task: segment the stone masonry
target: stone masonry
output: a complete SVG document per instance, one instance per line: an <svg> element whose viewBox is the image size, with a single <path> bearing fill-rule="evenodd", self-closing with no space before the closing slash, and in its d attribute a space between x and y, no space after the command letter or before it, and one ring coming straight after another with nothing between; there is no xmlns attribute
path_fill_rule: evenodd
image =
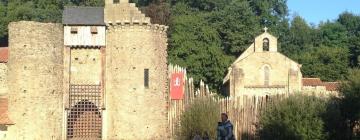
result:
<svg viewBox="0 0 360 140"><path fill-rule="evenodd" d="M167 78L167 26L151 24L150 19L144 16L134 5L125 1L115 4L106 0L104 25L66 25L51 23L42 23L26 21L14 22L9 25L9 45L10 57L8 63L0 65L0 90L7 93L0 92L9 98L9 117L15 124L8 127L6 140L62 140L74 138L68 136L69 127L69 113L77 103L69 102L70 85L101 85L101 102L97 109L101 112L101 130L101 139L108 140L130 140L147 139L152 140L169 139L166 108ZM86 114L80 114L78 119L87 118ZM72 131L77 135L81 133L77 129ZM93 33L93 28L97 26L97 33ZM81 127L80 122L75 121L76 125ZM103 30L106 30L106 42ZM64 44L64 39L70 44ZM147 80L150 85L144 85ZM144 74L148 70L148 77Z"/></svg>
<svg viewBox="0 0 360 140"><path fill-rule="evenodd" d="M14 22L9 25L9 46L10 55L8 63L9 72L8 73L8 82L9 90L8 94L9 100L9 118L16 124L9 127L7 137L8 140L38 140L42 139L51 140L59 140L63 137L61 136L63 121L63 110L62 95L63 86L62 82L63 78L63 29L61 24L20 21L21 22Z"/></svg>
<svg viewBox="0 0 360 140"><path fill-rule="evenodd" d="M107 120L104 124L112 130L106 134L108 139L151 139L155 140L162 139L167 139L166 126L167 126L166 115L166 101L165 97L167 65L166 60L167 55L166 51L167 45L166 33L155 26L125 25L115 25L109 27L107 36L106 61L106 73L107 77L106 82L106 104L107 108L106 113ZM144 69L149 69L149 88L144 87ZM134 123L136 122L143 122L141 123Z"/></svg>
<svg viewBox="0 0 360 140"><path fill-rule="evenodd" d="M0 63L0 97L3 96L4 96L8 93L7 80L7 70L8 72L7 64L5 63Z"/></svg>

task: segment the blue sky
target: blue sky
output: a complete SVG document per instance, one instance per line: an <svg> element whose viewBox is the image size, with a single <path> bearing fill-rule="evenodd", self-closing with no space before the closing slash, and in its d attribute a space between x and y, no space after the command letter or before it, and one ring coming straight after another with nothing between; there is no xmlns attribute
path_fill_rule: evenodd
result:
<svg viewBox="0 0 360 140"><path fill-rule="evenodd" d="M360 15L360 0L288 0L287 3L288 7L290 11L290 18L292 18L295 13L299 15L305 19L308 23L312 23L316 25L317 25L321 22L319 21L333 20L337 19L338 15L343 12L347 11Z"/></svg>

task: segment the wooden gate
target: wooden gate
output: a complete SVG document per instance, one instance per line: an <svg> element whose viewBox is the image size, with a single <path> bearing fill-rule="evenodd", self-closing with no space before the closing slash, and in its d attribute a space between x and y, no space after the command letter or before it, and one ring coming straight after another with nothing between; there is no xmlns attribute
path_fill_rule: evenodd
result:
<svg viewBox="0 0 360 140"><path fill-rule="evenodd" d="M70 87L69 104L70 108L67 113L68 113L67 118L67 139L72 140L86 140L90 139L93 140L97 140L97 139L101 140L102 130L102 113L100 108L101 102L101 85L71 85Z"/></svg>

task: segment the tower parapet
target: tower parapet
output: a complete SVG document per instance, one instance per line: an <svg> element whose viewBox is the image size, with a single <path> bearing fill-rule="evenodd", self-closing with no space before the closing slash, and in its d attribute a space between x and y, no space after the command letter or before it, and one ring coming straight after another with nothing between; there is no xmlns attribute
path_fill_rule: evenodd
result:
<svg viewBox="0 0 360 140"><path fill-rule="evenodd" d="M106 52L106 108L107 118L105 125L112 130L106 132L106 139L168 139L167 130L166 98L165 98L167 78L167 36L166 32L168 27L163 25L153 24L150 22L150 18L146 17L140 11L134 4L122 1L124 3L107 3L104 9L105 17L104 19L107 26L106 37Z"/></svg>
<svg viewBox="0 0 360 140"><path fill-rule="evenodd" d="M105 5L104 11L105 15L105 17L104 19L106 24L109 25L124 25L128 24L133 25L133 24L146 25L150 25L151 23L150 18L145 16L145 14L141 13L141 12L136 6L134 3L129 3L126 1L122 1L120 0L120 3L114 3L110 2L113 0L108 0L108 1Z"/></svg>

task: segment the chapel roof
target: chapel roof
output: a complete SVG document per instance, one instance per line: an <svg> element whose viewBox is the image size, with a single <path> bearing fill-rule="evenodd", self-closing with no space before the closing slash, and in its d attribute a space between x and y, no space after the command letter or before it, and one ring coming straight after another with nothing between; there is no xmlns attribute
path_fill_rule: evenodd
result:
<svg viewBox="0 0 360 140"><path fill-rule="evenodd" d="M8 47L0 47L0 63L7 63L8 62L8 58L9 54L8 51Z"/></svg>
<svg viewBox="0 0 360 140"><path fill-rule="evenodd" d="M63 14L62 23L66 25L105 25L104 20L104 7L65 7Z"/></svg>
<svg viewBox="0 0 360 140"><path fill-rule="evenodd" d="M323 83L320 78L303 78L302 80L303 86L323 86Z"/></svg>
<svg viewBox="0 0 360 140"><path fill-rule="evenodd" d="M9 119L8 114L8 99L6 98L1 98L0 96L0 125L10 125L15 124Z"/></svg>
<svg viewBox="0 0 360 140"><path fill-rule="evenodd" d="M324 84L326 88L327 91L337 91L339 87L340 83L338 82L324 82Z"/></svg>
<svg viewBox="0 0 360 140"><path fill-rule="evenodd" d="M303 82L303 86L323 86L325 87L327 91L337 91L340 84L339 82L324 82L320 80L322 79L318 78L303 78L302 81Z"/></svg>

